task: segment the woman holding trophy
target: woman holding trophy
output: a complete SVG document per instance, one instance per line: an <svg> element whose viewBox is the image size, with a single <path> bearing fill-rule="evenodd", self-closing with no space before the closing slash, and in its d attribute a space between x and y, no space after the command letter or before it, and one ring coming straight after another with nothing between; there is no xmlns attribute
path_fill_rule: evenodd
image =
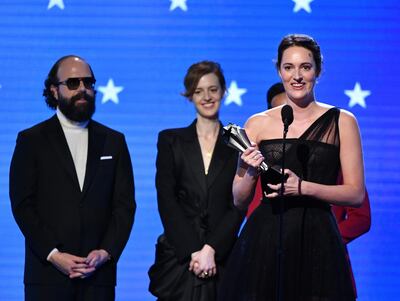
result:
<svg viewBox="0 0 400 301"><path fill-rule="evenodd" d="M287 106L280 106L252 116L244 127L250 140L255 142L242 153L233 186L234 201L237 208L246 209L253 196L256 181L260 175L263 188L263 201L247 221L231 254L219 296L219 300L239 301L290 300L318 301L351 300L355 299L344 250L335 219L329 205L361 206L365 193L361 141L357 121L351 113L316 101L314 94L314 87L322 67L322 58L319 46L310 36L294 34L284 37L279 46L276 66L285 89ZM284 161L283 183L271 184L268 174L259 170L262 163L279 171ZM291 118L286 138L282 139L283 122ZM336 184L339 169L343 175L343 185ZM286 109L293 113L289 118Z"/></svg>
<svg viewBox="0 0 400 301"><path fill-rule="evenodd" d="M236 239L244 214L233 205L232 185L237 163L237 152L227 146L222 140L221 133L222 125L219 119L219 109L226 89L225 78L219 64L211 61L203 61L190 66L184 80L185 92L182 94L192 102L196 111L196 118L189 127L160 131L158 139L158 151L156 163L156 183L159 213L165 232L157 239L155 264L149 269L150 284L149 291L160 300L188 301L211 301L216 300L216 288L221 276L224 264Z"/></svg>

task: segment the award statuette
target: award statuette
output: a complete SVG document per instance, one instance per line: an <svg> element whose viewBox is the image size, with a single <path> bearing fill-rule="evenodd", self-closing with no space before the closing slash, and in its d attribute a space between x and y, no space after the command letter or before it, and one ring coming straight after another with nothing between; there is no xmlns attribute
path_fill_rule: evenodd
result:
<svg viewBox="0 0 400 301"><path fill-rule="evenodd" d="M247 148L251 146L251 143L244 129L237 125L231 123L221 129L223 130L222 136L226 144L230 147L240 152L244 152ZM260 166L261 171L266 174L266 176L268 183L277 184L281 182L282 176L279 170L275 168L268 166L266 162L262 162Z"/></svg>

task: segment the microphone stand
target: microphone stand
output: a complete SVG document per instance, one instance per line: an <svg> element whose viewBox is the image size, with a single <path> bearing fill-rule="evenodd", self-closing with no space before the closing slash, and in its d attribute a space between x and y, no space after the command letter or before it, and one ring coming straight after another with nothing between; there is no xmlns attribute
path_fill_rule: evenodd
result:
<svg viewBox="0 0 400 301"><path fill-rule="evenodd" d="M284 204L283 193L283 189L285 181L285 176L284 172L285 166L285 158L286 140L289 124L287 118L284 121L284 126L282 148L282 159L281 182L281 188L279 191L279 204L278 227L278 234L277 263L278 261L276 275L277 273L277 280L276 291L277 301L282 301L284 298L283 293L284 281L283 272L284 260L283 239L284 227L283 220Z"/></svg>

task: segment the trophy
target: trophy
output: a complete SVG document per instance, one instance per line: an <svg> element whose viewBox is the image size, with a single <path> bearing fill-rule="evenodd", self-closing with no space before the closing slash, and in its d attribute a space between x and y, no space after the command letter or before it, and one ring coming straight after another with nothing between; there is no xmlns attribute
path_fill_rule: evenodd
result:
<svg viewBox="0 0 400 301"><path fill-rule="evenodd" d="M244 129L237 125L231 123L224 127L223 126L222 135L223 139L228 146L238 151L243 153L247 148L251 146L251 143ZM280 183L282 176L279 170L268 166L266 162L261 162L260 169L262 172L267 174L268 182L275 184Z"/></svg>

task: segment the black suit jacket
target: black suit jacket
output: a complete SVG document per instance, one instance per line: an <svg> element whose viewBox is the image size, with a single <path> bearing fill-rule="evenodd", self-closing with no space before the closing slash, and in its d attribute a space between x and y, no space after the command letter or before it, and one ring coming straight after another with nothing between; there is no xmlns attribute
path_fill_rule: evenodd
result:
<svg viewBox="0 0 400 301"><path fill-rule="evenodd" d="M244 215L233 206L232 184L237 164L237 152L225 145L220 134L217 140L212 159L209 168L209 174L205 176L203 161L196 131L196 119L189 127L165 130L159 133L158 146L156 182L159 212L167 239L175 250L178 260L182 262L190 257L192 253L201 249L206 242L216 250L216 261L222 261L227 257L236 239Z"/></svg>
<svg viewBox="0 0 400 301"><path fill-rule="evenodd" d="M61 284L71 281L46 260L51 250L56 247L61 251L84 257L93 249L104 249L113 257L90 277L84 280L93 284L106 285L116 285L116 263L126 245L132 227L135 209L133 174L129 152L123 135L94 121L90 121L88 127L88 155L83 190L81 191L73 162L64 133L56 115L52 118L19 133L10 168L10 196L13 214L25 238L25 284Z"/></svg>

